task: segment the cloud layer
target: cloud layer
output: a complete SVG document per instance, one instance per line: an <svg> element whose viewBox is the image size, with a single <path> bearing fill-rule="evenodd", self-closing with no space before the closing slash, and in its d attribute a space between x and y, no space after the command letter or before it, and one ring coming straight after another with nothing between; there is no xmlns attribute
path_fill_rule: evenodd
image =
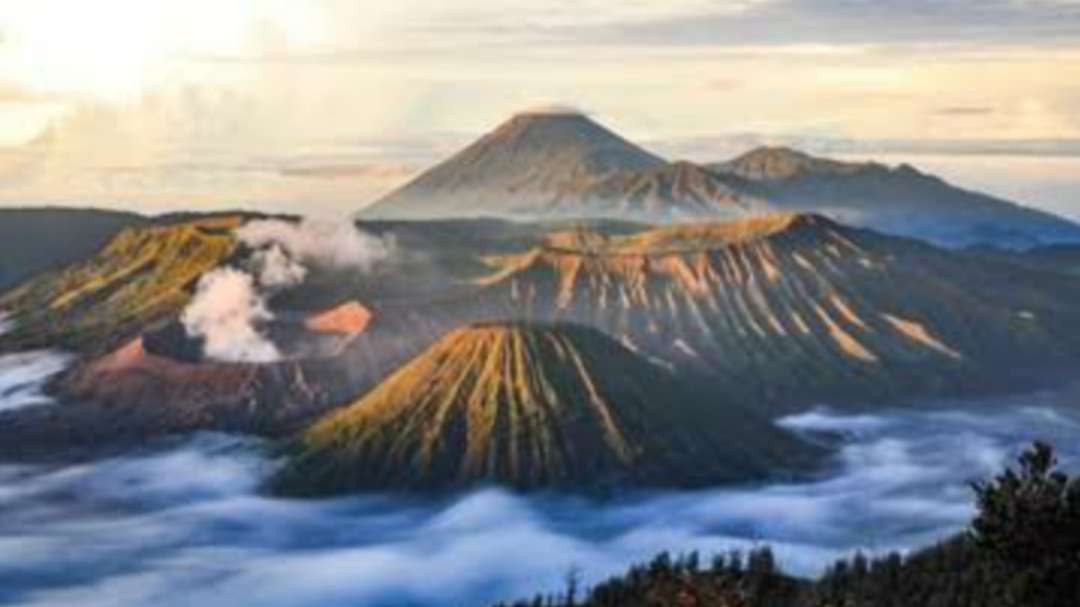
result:
<svg viewBox="0 0 1080 607"><path fill-rule="evenodd" d="M44 393L44 381L61 372L71 363L72 357L64 353L52 351L32 351L0 355L0 411L11 410L29 406L53 404L53 399ZM0 334L4 330L2 317L0 319Z"/></svg>
<svg viewBox="0 0 1080 607"><path fill-rule="evenodd" d="M993 474L1033 437L1057 443L1070 466L1080 463L1080 418L1056 409L1053 395L1041 394L997 401L937 403L932 410L847 416L820 409L783 420L785 426L805 432L829 431L845 437L832 473L814 482L683 492L647 493L602 503L556 495L520 496L492 489L436 500L373 495L318 501L278 500L256 495L255 489L276 464L258 442L219 435L201 435L141 453L65 468L0 467L0 558L0 599L25 605L230 605L238 602L285 607L305 605L447 605L482 604L559 588L568 569L576 564L592 582L663 550L700 550L705 553L771 543L785 568L810 575L834 558L858 548L879 551L923 545L961 529L973 511L967 482Z"/></svg>

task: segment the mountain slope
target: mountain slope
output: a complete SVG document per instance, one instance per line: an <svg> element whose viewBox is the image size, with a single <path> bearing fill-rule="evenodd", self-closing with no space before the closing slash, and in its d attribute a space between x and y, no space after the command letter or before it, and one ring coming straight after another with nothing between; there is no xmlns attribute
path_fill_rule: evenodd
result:
<svg viewBox="0 0 1080 607"><path fill-rule="evenodd" d="M636 216L659 220L690 218L736 216L755 210L764 210L767 205L765 201L745 194L728 182L723 175L716 174L690 162L681 161L635 171L622 171L589 186L562 194L546 210L547 214L573 216L585 213L597 216Z"/></svg>
<svg viewBox="0 0 1080 607"><path fill-rule="evenodd" d="M239 215L213 215L175 222L157 223L128 228L116 235L93 257L32 279L0 297L0 309L10 313L17 322L15 329L0 338L0 349L24 349L38 347L62 347L76 349L105 349L146 330L155 321L172 318L187 304L196 281L203 273L223 263L234 251L236 242L230 232L245 220Z"/></svg>
<svg viewBox="0 0 1080 607"><path fill-rule="evenodd" d="M875 163L849 163L814 157L797 150L765 147L756 149L728 162L707 166L710 170L744 180L744 193L768 200L775 209L823 213L844 222L891 233L927 239L948 246L963 246L981 242L1009 246L1028 246L1057 241L1080 241L1080 226L1057 216L983 194L958 188L937 177L923 173L907 165L891 168Z"/></svg>
<svg viewBox="0 0 1080 607"><path fill-rule="evenodd" d="M92 254L102 246L107 239L124 228L146 222L146 218L133 213L92 209L46 208L0 209L0 292L35 274L74 262Z"/></svg>
<svg viewBox="0 0 1080 607"><path fill-rule="evenodd" d="M363 218L421 219L472 216L532 217L547 216L593 217L631 212L639 216L697 215L706 212L735 210L749 202L725 185L722 179L688 163L671 164L629 142L580 113L565 111L553 113L521 113L479 140L360 213Z"/></svg>
<svg viewBox="0 0 1080 607"><path fill-rule="evenodd" d="M973 247L966 250L970 254L984 258L1004 262L1018 264L1042 271L1057 272L1067 276L1062 279L1067 280L1080 274L1080 244L1067 244L1063 243L1036 247L1022 251L1018 251L999 247L985 246Z"/></svg>
<svg viewBox="0 0 1080 607"><path fill-rule="evenodd" d="M370 489L441 489L491 482L523 488L554 487L597 488L619 484L696 485L760 476L779 468L808 463L815 450L743 410L699 397L664 370L649 363L596 330L570 325L542 326L511 323L484 323L453 330L362 398L326 416L303 433L294 448L294 458L276 482L280 491L305 494Z"/></svg>
<svg viewBox="0 0 1080 607"><path fill-rule="evenodd" d="M360 213L364 218L432 218L491 215L496 216L533 214L547 205L556 195L594 182L621 171L633 171L661 165L664 161L629 142L580 113L567 111L518 114L458 153L382 199Z"/></svg>
<svg viewBox="0 0 1080 607"><path fill-rule="evenodd" d="M743 395L758 402L782 402L880 400L915 394L951 394L975 389L1004 388L1025 373L1068 366L1080 351L1080 339L1060 329L1080 321L1080 288L1057 275L979 259L908 240L845 227L820 216L781 214L724 223L681 225L614 237L565 233L527 253L493 258L500 269L481 281L478 291L456 302L439 302L416 315L450 324L478 318L514 318L582 323L603 330L639 352L681 372L705 374L715 380L717 391Z"/></svg>

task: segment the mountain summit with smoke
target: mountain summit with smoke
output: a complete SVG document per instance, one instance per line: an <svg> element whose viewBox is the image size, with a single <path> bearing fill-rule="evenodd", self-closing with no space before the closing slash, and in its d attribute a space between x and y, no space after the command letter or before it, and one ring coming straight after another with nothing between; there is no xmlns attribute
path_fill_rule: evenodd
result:
<svg viewBox="0 0 1080 607"><path fill-rule="evenodd" d="M266 300L276 291L303 283L311 267L366 273L393 254L396 245L391 238L374 236L359 230L349 223L304 219L298 222L279 220L260 220L252 221L234 230L234 237L252 253L242 267L231 266L212 269L200 278L194 297L182 313L180 319L189 337L202 339L204 356L221 361L263 363L281 359L280 351L261 328L275 318Z"/></svg>
<svg viewBox="0 0 1080 607"><path fill-rule="evenodd" d="M195 296L180 316L188 336L202 338L204 355L215 360L242 362L270 362L280 359L279 349L258 329L260 324L274 318L269 310L265 298L258 290L252 275L232 267L213 269L200 278Z"/></svg>

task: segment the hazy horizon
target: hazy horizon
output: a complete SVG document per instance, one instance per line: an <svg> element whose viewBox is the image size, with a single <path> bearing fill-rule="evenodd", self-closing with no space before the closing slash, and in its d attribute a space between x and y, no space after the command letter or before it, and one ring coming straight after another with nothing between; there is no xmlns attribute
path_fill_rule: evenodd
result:
<svg viewBox="0 0 1080 607"><path fill-rule="evenodd" d="M257 194L253 196L205 196L111 192L107 194L76 196L49 196L0 193L0 208L45 207L95 208L131 211L152 215L183 211L247 210L329 217L343 217L360 210L442 160L433 158L429 163L351 174L347 167L331 166L321 174L314 170L293 175L291 180L301 182L300 191ZM902 152L859 153L851 152L828 153L811 144L796 147L836 159L855 162L872 161L892 166L907 164L940 177L959 187L984 193L1080 222L1080 157L1069 154L1045 156L1023 152L966 153ZM729 154L694 158L676 154L669 159L687 159L698 162L722 161L732 157L729 147L717 146ZM281 175L259 178L257 169L252 168L247 180L257 185L264 181L290 180ZM667 146L649 147L661 152L682 147L677 142ZM776 139L777 145L793 145L788 139ZM687 141L682 146L693 147L694 141Z"/></svg>
<svg viewBox="0 0 1080 607"><path fill-rule="evenodd" d="M796 142L809 151L855 154L863 158L902 157L959 183L1078 219L1076 158L1080 158L1080 41L1080 3L1067 0L996 0L905 3L898 6L840 0L765 0L584 3L474 0L447 5L429 0L383 2L240 0L235 2L106 0L94 3L47 0L0 6L0 206L51 204L107 206L146 211L242 207L333 214L356 210L523 108L550 103L574 104L622 135L669 157L712 162L748 148L747 142ZM927 154L965 159L954 163L923 163ZM1025 159L1007 166L1001 154L1015 154ZM1046 159L1031 178L1033 156ZM989 152L982 171L973 159Z"/></svg>

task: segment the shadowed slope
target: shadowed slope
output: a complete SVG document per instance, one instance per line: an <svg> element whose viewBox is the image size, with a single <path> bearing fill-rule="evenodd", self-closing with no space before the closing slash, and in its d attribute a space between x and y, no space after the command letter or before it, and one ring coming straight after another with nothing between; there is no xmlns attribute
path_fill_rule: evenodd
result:
<svg viewBox="0 0 1080 607"><path fill-rule="evenodd" d="M309 428L297 441L294 460L276 484L280 490L295 493L325 493L365 489L443 489L487 481L526 488L559 486L593 488L625 483L653 485L698 485L761 476L780 467L793 467L815 452L766 422L730 405L703 401L666 371L647 362L596 330L570 325L543 326L497 323L470 326L452 331L357 402L330 414Z"/></svg>
<svg viewBox="0 0 1080 607"><path fill-rule="evenodd" d="M638 216L658 220L668 220L684 218L738 216L754 210L764 210L767 205L765 201L743 193L723 175L712 173L693 163L682 161L635 171L624 171L585 187L563 193L544 212L553 215Z"/></svg>
<svg viewBox="0 0 1080 607"><path fill-rule="evenodd" d="M1037 271L1054 272L1061 273L1065 281L1080 274L1080 244L1054 244L1018 251L1004 248L989 246L981 246L969 248L965 252L978 257L995 261L1022 265Z"/></svg>

